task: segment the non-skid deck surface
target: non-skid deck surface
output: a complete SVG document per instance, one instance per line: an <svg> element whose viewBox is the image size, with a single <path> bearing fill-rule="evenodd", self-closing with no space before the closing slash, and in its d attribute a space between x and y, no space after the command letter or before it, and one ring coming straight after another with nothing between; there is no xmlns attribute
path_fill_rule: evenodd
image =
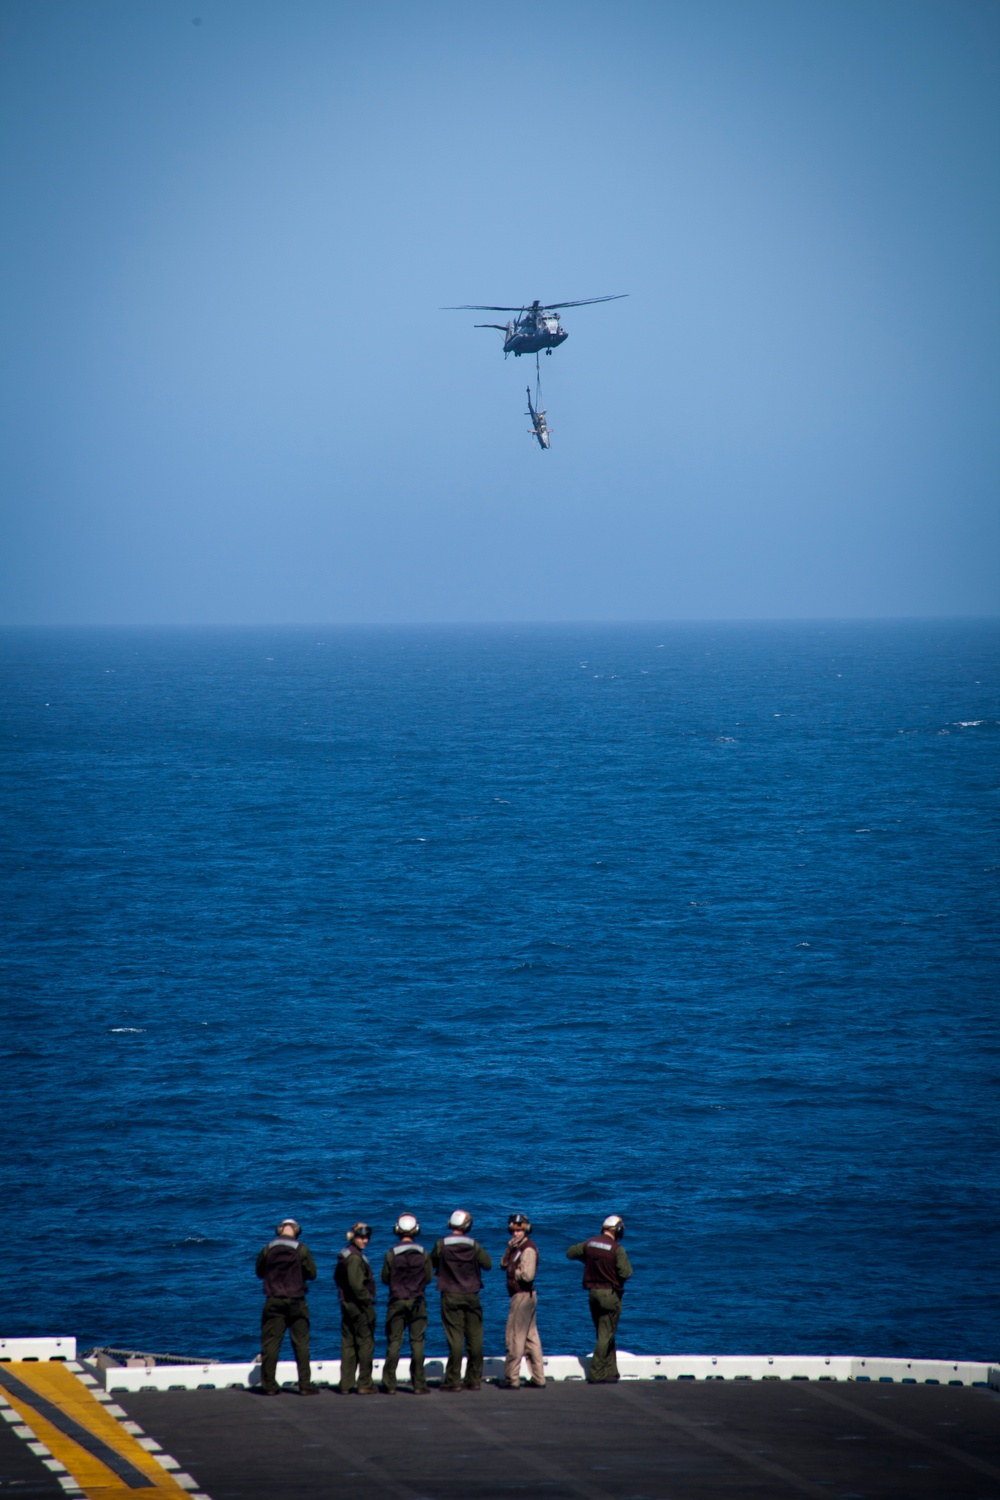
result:
<svg viewBox="0 0 1000 1500"><path fill-rule="evenodd" d="M476 1393L360 1397L283 1395L271 1399L236 1390L131 1395L117 1399L163 1443L214 1500L488 1500L537 1496L549 1500L791 1500L802 1495L837 1500L1000 1500L1000 1395L982 1389L799 1382L629 1382L610 1387L552 1383L545 1391L484 1389Z"/></svg>
<svg viewBox="0 0 1000 1500"><path fill-rule="evenodd" d="M174 1500L188 1493L148 1450L160 1446L128 1430L126 1414L113 1403L100 1402L74 1371L59 1362L0 1362L0 1397L11 1420L0 1421L0 1474L10 1495L39 1494L82 1494L89 1500Z"/></svg>
<svg viewBox="0 0 1000 1500"><path fill-rule="evenodd" d="M49 1500L49 1497L64 1496L64 1491L54 1474L45 1469L39 1458L27 1445L27 1441L19 1439L7 1423L0 1421L0 1496L9 1497L19 1496L26 1500Z"/></svg>

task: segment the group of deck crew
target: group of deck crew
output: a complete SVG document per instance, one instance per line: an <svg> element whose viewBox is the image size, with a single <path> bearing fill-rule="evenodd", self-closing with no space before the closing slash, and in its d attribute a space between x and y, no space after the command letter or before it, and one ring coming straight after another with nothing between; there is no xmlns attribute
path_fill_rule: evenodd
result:
<svg viewBox="0 0 1000 1500"><path fill-rule="evenodd" d="M366 1253L373 1232L369 1223L357 1222L346 1234L347 1244L337 1257L334 1279L341 1305L340 1394L396 1394L398 1364L407 1332L410 1346L410 1377L413 1394L429 1394L424 1357L427 1322L426 1290L436 1275L442 1323L449 1351L441 1391L480 1390L483 1373L482 1271L493 1268L490 1253L471 1235L473 1216L460 1208L449 1217L448 1229L428 1253L417 1241L421 1226L413 1214L402 1213L393 1227L397 1242L386 1252L379 1275L389 1297L385 1326L386 1352L379 1388L373 1378L376 1320L376 1283L374 1269ZM261 1393L278 1395L277 1363L284 1332L289 1331L296 1360L299 1392L308 1396L320 1390L311 1377L307 1283L317 1277L316 1261L300 1238L301 1226L293 1217L279 1222L274 1237L259 1253L255 1267L265 1295L261 1331ZM594 1384L617 1381L616 1335L625 1283L633 1271L621 1242L625 1225L618 1215L607 1216L598 1235L567 1248L567 1259L583 1262L583 1279L596 1336L587 1379ZM498 1383L514 1390L521 1385L522 1361L528 1361L530 1387L544 1388L546 1382L542 1349L537 1327L538 1248L531 1236L531 1222L524 1213L513 1213L508 1221L509 1239L500 1261L510 1301L505 1333L506 1354L504 1379Z"/></svg>

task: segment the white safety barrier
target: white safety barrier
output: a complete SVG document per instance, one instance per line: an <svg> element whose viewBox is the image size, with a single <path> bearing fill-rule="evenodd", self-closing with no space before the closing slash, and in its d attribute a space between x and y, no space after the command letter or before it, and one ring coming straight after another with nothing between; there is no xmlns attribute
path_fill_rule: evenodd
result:
<svg viewBox="0 0 1000 1500"><path fill-rule="evenodd" d="M67 1361L76 1359L76 1338L51 1338L41 1337L39 1338L0 1338L0 1361L45 1361L54 1360Z"/></svg>
<svg viewBox="0 0 1000 1500"><path fill-rule="evenodd" d="M838 1356L704 1356L624 1356L619 1352L618 1363L623 1378L653 1379L848 1380L858 1381L968 1385L989 1385L990 1369L987 1363Z"/></svg>
<svg viewBox="0 0 1000 1500"><path fill-rule="evenodd" d="M852 1379L889 1382L938 1384L945 1385L990 1385L992 1372L989 1364L974 1362L956 1362L925 1360L909 1360L886 1358L856 1359L852 1361L853 1369Z"/></svg>
<svg viewBox="0 0 1000 1500"><path fill-rule="evenodd" d="M888 1382L951 1385L990 1385L1000 1390L1000 1370L985 1363L840 1356L747 1355L743 1356L679 1355L649 1356L618 1352L618 1366L623 1380L787 1380ZM93 1372L109 1391L129 1392L257 1387L260 1383L260 1364L246 1362L188 1366L115 1367ZM545 1359L546 1378L556 1382L585 1380L590 1356L552 1356ZM312 1378L318 1383L339 1384L340 1360L312 1361ZM294 1361L281 1361L276 1371L279 1384L295 1386L298 1377ZM484 1379L502 1378L504 1370L504 1357L487 1357L484 1362ZM426 1361L425 1370L429 1379L439 1379L444 1373L444 1360L433 1358ZM399 1381L409 1380L409 1360L402 1358L397 1373ZM376 1359L373 1372L376 1382L381 1378L383 1362ZM525 1363L523 1377L529 1376Z"/></svg>

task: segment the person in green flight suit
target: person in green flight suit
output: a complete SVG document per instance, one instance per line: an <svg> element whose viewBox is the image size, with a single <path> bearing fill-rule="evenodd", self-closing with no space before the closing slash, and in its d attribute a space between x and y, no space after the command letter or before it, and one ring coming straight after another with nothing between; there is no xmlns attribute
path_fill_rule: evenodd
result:
<svg viewBox="0 0 1000 1500"><path fill-rule="evenodd" d="M306 1395L317 1394L319 1388L312 1382L309 1349L310 1320L305 1283L316 1278L317 1272L314 1260L308 1248L299 1241L300 1227L295 1219L289 1218L277 1224L276 1235L258 1254L255 1273L262 1280L265 1297L261 1327L261 1390L264 1395L276 1395L280 1393L276 1372L280 1347L286 1327L290 1333L298 1371L300 1393Z"/></svg>
<svg viewBox="0 0 1000 1500"><path fill-rule="evenodd" d="M590 1369L587 1377L588 1383L608 1383L619 1381L616 1354L616 1332L621 1313L624 1284L632 1276L632 1267L620 1241L624 1234L624 1222L618 1215L609 1215L604 1221L600 1235L569 1247L566 1252L567 1259L584 1261L583 1286L588 1292L590 1311L595 1330L595 1343Z"/></svg>
<svg viewBox="0 0 1000 1500"><path fill-rule="evenodd" d="M360 1221L346 1232L347 1245L338 1256L334 1276L341 1305L341 1364L340 1393L350 1394L356 1378L358 1395L376 1393L372 1374L374 1355L374 1334L376 1322L376 1286L373 1272L365 1252L371 1236L371 1226Z"/></svg>
<svg viewBox="0 0 1000 1500"><path fill-rule="evenodd" d="M444 1392L481 1389L483 1364L483 1315L479 1294L482 1284L481 1270L493 1267L490 1254L468 1234L473 1222L471 1214L457 1209L450 1217L448 1234L436 1242L431 1253L441 1296L441 1315L449 1351L445 1374L440 1389ZM462 1378L463 1342L467 1356L464 1382Z"/></svg>
<svg viewBox="0 0 1000 1500"><path fill-rule="evenodd" d="M410 1368L413 1394L429 1394L424 1367L424 1352L427 1321L426 1288L433 1275L432 1259L414 1239L420 1232L420 1225L412 1214L402 1214L393 1228L400 1242L386 1252L381 1272L381 1281L389 1287L389 1303L386 1318L387 1350L380 1389L387 1394L395 1394L397 1387L396 1373L405 1330L409 1328L411 1353Z"/></svg>

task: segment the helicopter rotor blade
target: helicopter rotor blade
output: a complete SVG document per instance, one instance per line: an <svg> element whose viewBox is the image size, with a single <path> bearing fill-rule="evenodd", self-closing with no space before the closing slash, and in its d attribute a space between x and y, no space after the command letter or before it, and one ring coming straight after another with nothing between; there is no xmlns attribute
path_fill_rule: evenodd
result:
<svg viewBox="0 0 1000 1500"><path fill-rule="evenodd" d="M480 324L474 325L474 327L481 328L493 328L505 332L507 331L507 325L500 325L483 323L485 324Z"/></svg>
<svg viewBox="0 0 1000 1500"><path fill-rule="evenodd" d="M440 310L476 310L510 312L523 315L528 310L544 311L575 307L614 300L620 300L630 294L615 294L610 296L606 296L547 304L538 302L517 307L472 304L444 308Z"/></svg>
<svg viewBox="0 0 1000 1500"><path fill-rule="evenodd" d="M606 296L542 305L545 310L555 310L564 308L575 307L614 300L621 300L630 294L615 294L610 296Z"/></svg>
<svg viewBox="0 0 1000 1500"><path fill-rule="evenodd" d="M524 309L520 307L504 307L481 305L462 305L455 307L447 307L439 310L482 310L491 311L520 312ZM484 326L494 326L492 325L481 325Z"/></svg>

